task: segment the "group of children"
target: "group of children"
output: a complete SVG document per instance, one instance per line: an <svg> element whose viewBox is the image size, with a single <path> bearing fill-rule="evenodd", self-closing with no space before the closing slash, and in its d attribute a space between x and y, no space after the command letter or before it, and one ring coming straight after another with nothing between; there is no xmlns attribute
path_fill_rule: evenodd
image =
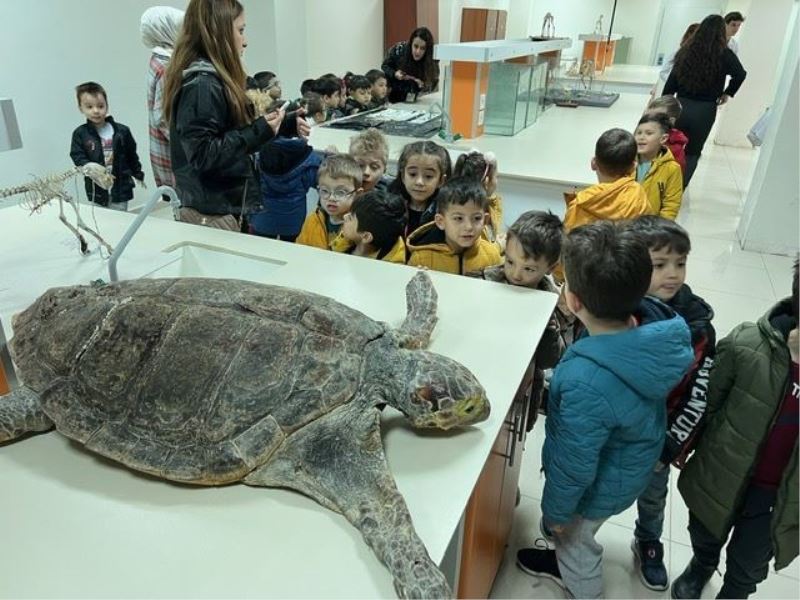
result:
<svg viewBox="0 0 800 600"><path fill-rule="evenodd" d="M390 152L385 138L374 128L352 137L348 153L317 153L301 138L275 138L258 156L265 206L249 218L250 232L333 251L558 293L561 299L533 356L519 393L528 396L536 413L544 385L543 369L555 368L550 381L542 464L545 477L541 529L555 549L527 548L518 551L517 562L524 571L557 579L574 597L590 598L602 596L602 548L594 537L604 521L636 502L638 511L632 548L641 580L650 589L665 590L669 584L661 540L671 464L683 468L677 485L689 509L694 558L672 585L673 598L697 598L716 568L727 539L727 566L720 598L746 598L766 576L771 557L781 569L798 555L798 274L795 266L792 295L754 325L745 323L716 345L712 308L685 284L690 239L675 221L682 199L681 152L687 138L673 128L681 106L674 97L654 99L632 133L617 128L604 132L597 141L592 162L599 183L568 197L564 221L549 213L528 210L504 231L502 201L497 191L497 163L492 155L473 151L460 155L453 166L448 151L431 141L415 141L403 147L394 180L386 175ZM108 104L104 88L91 82L77 87L78 106L88 121L74 131L71 155L76 164L105 163L117 180L108 195L87 185L96 202L123 204L132 196L131 178L144 179L129 129L107 116ZM342 81L323 75L304 97L308 117L323 120L340 105ZM350 78L350 107L357 111L367 105L366 84L355 76ZM281 87L271 72L254 77L259 89L280 103ZM314 186L319 194L318 208L306 216L306 192ZM378 76L368 88L374 102L386 80Z"/></svg>

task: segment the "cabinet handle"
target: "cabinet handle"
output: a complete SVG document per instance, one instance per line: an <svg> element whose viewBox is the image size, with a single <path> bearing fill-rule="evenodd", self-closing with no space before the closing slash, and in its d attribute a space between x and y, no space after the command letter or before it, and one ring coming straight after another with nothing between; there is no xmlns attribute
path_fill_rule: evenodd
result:
<svg viewBox="0 0 800 600"><path fill-rule="evenodd" d="M511 436L511 446L508 458L509 469L514 466L516 449L517 441L517 436L520 425L520 416L519 411L515 411L515 415L512 427L510 432Z"/></svg>

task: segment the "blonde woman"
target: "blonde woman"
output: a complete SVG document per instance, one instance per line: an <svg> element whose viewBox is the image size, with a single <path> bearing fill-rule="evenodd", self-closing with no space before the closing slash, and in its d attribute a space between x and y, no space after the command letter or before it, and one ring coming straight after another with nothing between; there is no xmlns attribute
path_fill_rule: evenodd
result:
<svg viewBox="0 0 800 600"><path fill-rule="evenodd" d="M191 0L185 12L182 32L177 42L167 71L163 101L164 116L170 126L170 151L177 192L181 202L180 221L231 230L239 230L244 227L243 219L261 204L259 181L250 156L278 134L307 136L309 127L298 115L284 121L284 110L278 110L256 118L245 92L246 75L240 58L246 47L244 7L236 0Z"/></svg>

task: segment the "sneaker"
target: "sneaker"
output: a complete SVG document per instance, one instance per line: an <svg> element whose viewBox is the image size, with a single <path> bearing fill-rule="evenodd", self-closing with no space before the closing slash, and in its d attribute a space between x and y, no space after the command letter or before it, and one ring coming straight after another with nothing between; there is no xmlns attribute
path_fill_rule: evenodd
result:
<svg viewBox="0 0 800 600"><path fill-rule="evenodd" d="M676 599L694 599L699 598L703 589L713 575L714 569L707 569L701 566L693 556L683 573L673 582L670 592L671 598Z"/></svg>
<svg viewBox="0 0 800 600"><path fill-rule="evenodd" d="M517 564L520 569L529 574L534 576L547 578L553 581L563 588L564 586L560 573L556 557L555 551L550 549L528 548L522 548L517 553Z"/></svg>
<svg viewBox="0 0 800 600"><path fill-rule="evenodd" d="M663 561L663 544L659 541L642 541L634 539L631 545L637 569L642 582L648 589L659 591L663 591L667 589L669 585L669 579L667 571Z"/></svg>

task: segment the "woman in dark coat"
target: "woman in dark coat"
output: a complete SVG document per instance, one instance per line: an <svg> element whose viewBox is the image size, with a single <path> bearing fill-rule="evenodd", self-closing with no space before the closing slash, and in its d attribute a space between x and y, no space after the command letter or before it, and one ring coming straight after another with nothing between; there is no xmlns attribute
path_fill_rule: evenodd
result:
<svg viewBox="0 0 800 600"><path fill-rule="evenodd" d="M425 27L414 29L408 41L399 42L390 48L382 65L382 69L386 76L390 90L388 98L390 102L399 102L414 101L419 93L434 91L438 85L439 73L438 62L433 59L434 40L431 31Z"/></svg>
<svg viewBox="0 0 800 600"><path fill-rule="evenodd" d="M746 77L746 72L735 54L728 48L724 19L718 15L710 15L703 20L695 32L679 50L676 55L674 65L663 90L663 95L676 95L684 108L674 127L685 133L689 139L686 149L686 169L684 175L684 189L688 185L697 166L702 150L716 117L718 106L724 104L735 95ZM732 77L726 87L727 76Z"/></svg>

